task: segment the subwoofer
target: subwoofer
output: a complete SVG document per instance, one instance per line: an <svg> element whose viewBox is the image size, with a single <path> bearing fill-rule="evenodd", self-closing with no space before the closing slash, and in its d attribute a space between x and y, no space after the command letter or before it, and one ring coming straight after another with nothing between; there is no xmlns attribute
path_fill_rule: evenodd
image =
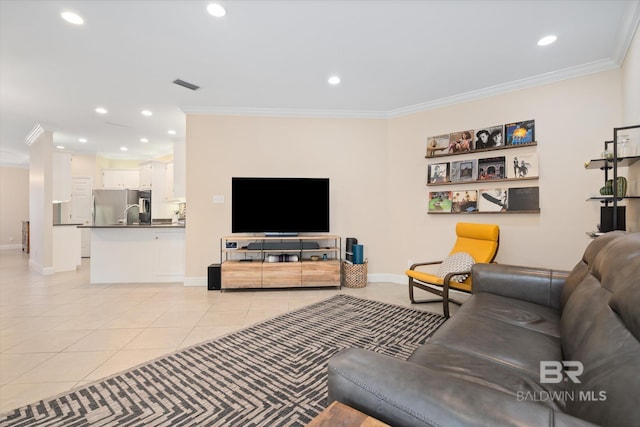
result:
<svg viewBox="0 0 640 427"><path fill-rule="evenodd" d="M221 290L221 264L211 264L208 268L208 290Z"/></svg>

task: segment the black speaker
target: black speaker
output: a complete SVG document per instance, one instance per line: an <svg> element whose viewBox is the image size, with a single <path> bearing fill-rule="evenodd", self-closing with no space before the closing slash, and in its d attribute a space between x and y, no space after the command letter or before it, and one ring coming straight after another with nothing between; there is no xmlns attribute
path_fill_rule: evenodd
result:
<svg viewBox="0 0 640 427"><path fill-rule="evenodd" d="M603 233L613 231L614 227L613 223L614 215L613 213L614 209L613 207L606 207L602 206L601 209L601 218L600 229L599 231ZM626 230L626 206L617 206L617 212L616 225L615 229L620 230Z"/></svg>
<svg viewBox="0 0 640 427"><path fill-rule="evenodd" d="M208 290L221 290L221 264L211 264L208 268Z"/></svg>

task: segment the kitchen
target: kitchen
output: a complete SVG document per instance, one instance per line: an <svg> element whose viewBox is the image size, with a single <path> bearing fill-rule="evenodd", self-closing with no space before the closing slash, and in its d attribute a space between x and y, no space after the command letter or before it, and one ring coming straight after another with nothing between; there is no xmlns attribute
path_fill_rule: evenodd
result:
<svg viewBox="0 0 640 427"><path fill-rule="evenodd" d="M186 214L186 205L184 197L184 170L176 164L176 155L144 162L107 160L92 156L53 152L53 185L71 189L62 191L53 189L56 196L53 201L54 254L68 254L70 259L63 265L54 265L55 272L75 269L80 264L79 256L90 257L90 283L175 282L182 282L184 275L184 238ZM62 229L67 231L63 238L55 239Z"/></svg>

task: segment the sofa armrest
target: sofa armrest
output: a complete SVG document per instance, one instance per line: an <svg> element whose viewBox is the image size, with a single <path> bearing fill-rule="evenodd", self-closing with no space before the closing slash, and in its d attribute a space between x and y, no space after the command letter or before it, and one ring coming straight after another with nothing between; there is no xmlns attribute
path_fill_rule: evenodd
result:
<svg viewBox="0 0 640 427"><path fill-rule="evenodd" d="M561 292L569 272L566 271L498 264L475 264L472 268L472 293L486 292L522 300L557 309L561 307L560 298Z"/></svg>
<svg viewBox="0 0 640 427"><path fill-rule="evenodd" d="M362 349L353 348L342 351L329 360L328 373L329 404L336 400L391 425L398 426L447 426L470 425L584 426L592 424L533 402L518 401L517 397L418 365Z"/></svg>

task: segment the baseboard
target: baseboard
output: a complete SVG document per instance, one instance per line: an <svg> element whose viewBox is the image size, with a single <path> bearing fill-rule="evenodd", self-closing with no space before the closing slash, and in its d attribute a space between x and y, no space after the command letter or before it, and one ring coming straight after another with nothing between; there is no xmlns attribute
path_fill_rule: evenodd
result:
<svg viewBox="0 0 640 427"><path fill-rule="evenodd" d="M184 277L184 278L183 282L184 286L202 286L206 287L207 285L208 280L206 276L202 276L204 277Z"/></svg>
<svg viewBox="0 0 640 427"><path fill-rule="evenodd" d="M55 268L53 267L45 267L31 259L29 261L29 267L39 273L43 275L51 275L55 274Z"/></svg>
<svg viewBox="0 0 640 427"><path fill-rule="evenodd" d="M388 283L407 284L407 276L403 275L395 274L387 274L383 273L381 274L368 274L367 279L368 282L383 282Z"/></svg>
<svg viewBox="0 0 640 427"><path fill-rule="evenodd" d="M19 244L8 244L6 245L0 245L0 250L8 250L21 249L23 245Z"/></svg>

